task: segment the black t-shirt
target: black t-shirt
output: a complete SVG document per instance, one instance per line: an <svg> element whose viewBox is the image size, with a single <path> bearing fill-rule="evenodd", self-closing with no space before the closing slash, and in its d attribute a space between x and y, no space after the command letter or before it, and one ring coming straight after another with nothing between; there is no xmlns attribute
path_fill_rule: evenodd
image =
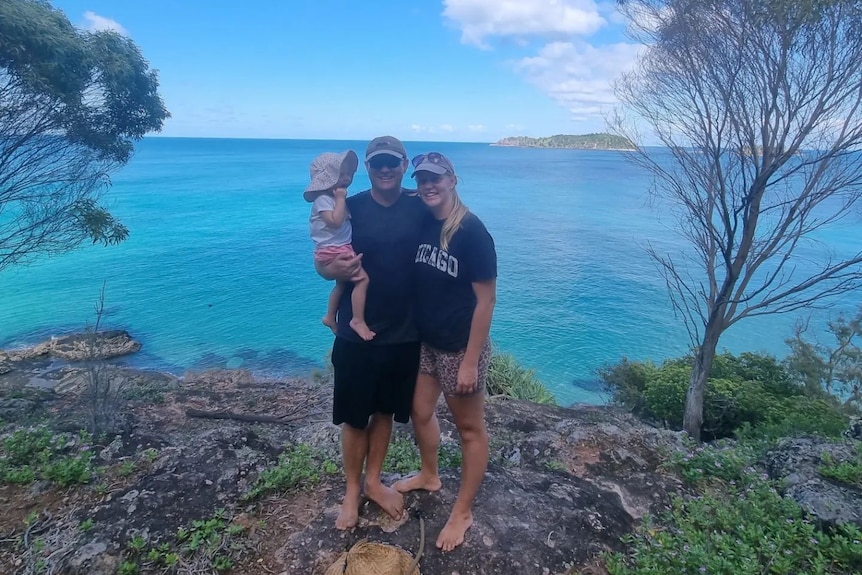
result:
<svg viewBox="0 0 862 575"><path fill-rule="evenodd" d="M423 222L419 238L419 246L415 255L416 285L416 321L422 342L443 351L460 351L467 346L476 299L472 284L493 279L497 277L497 260L493 239L479 218L469 212L462 221L461 227L453 236L446 251L440 249L440 237L443 221L435 219L429 214Z"/></svg>
<svg viewBox="0 0 862 575"><path fill-rule="evenodd" d="M420 226L428 212L420 198L402 193L398 200L390 206L383 206L376 202L368 190L345 199L352 225L352 245L355 252L362 255L362 265L369 277L369 284L365 309L366 323L375 334L372 344L391 344L418 341L412 308L413 265ZM343 294L338 307L338 336L356 342L364 341L348 326L352 316L351 296L352 290L351 283Z"/></svg>

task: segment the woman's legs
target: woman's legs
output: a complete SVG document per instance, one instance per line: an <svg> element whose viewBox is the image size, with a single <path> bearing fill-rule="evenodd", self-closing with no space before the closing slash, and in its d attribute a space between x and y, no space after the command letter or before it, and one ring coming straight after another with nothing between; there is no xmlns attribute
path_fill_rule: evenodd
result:
<svg viewBox="0 0 862 575"><path fill-rule="evenodd" d="M440 386L437 379L429 375L420 373L418 377L414 395L411 417L421 458L421 468L418 474L412 476L396 482L393 487L401 493L414 490L436 491L442 488L438 473L438 451L440 440L440 431L439 424L436 414L436 405L441 392Z"/></svg>
<svg viewBox="0 0 862 575"><path fill-rule="evenodd" d="M446 524L437 539L437 547L445 551L450 551L462 543L466 532L473 523L472 507L475 497L484 478L489 456L489 446L484 417L484 391L468 395L446 395L446 401L452 413L461 438L462 454L462 465L461 482L457 498Z"/></svg>

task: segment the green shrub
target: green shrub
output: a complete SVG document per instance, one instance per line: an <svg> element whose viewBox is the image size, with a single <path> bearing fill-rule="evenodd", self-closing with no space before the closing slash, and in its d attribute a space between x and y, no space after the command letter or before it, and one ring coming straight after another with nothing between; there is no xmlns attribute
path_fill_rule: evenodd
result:
<svg viewBox="0 0 862 575"><path fill-rule="evenodd" d="M856 573L862 568L862 533L854 526L839 527L827 533L818 528L791 499L782 497L776 490L774 484L752 467L757 455L756 445L693 447L688 453L675 455L668 465L701 490L696 496L674 498L670 511L655 518L646 517L634 534L624 537L626 552L605 555L606 566L610 575L668 575L685 574L734 575L745 573L781 574L802 573L821 575Z"/></svg>
<svg viewBox="0 0 862 575"><path fill-rule="evenodd" d="M611 396L611 403L627 407L636 415L641 416L649 415L644 395L647 382L654 379L657 368L652 362L633 362L624 357L619 363L598 368L597 374L603 383L605 392Z"/></svg>
<svg viewBox="0 0 862 575"><path fill-rule="evenodd" d="M736 431L736 437L749 438L755 437L773 439L784 437L815 434L830 437L839 437L848 427L848 418L843 411L832 399L820 399L804 396L798 396L784 399L769 406L766 419L758 426L742 425Z"/></svg>
<svg viewBox="0 0 862 575"><path fill-rule="evenodd" d="M487 395L502 395L543 404L555 404L555 398L537 378L534 371L523 367L509 354L494 353L490 362L488 377L487 390Z"/></svg>
<svg viewBox="0 0 862 575"><path fill-rule="evenodd" d="M803 387L795 384L785 368L772 356L746 353L735 356L725 352L715 358L705 392L702 437L708 440L742 434L747 437L776 437L784 435L815 433L831 436L839 435L848 426L845 411L835 399L807 395ZM623 360L616 365L603 368L598 372L612 396L612 402L629 408L637 415L660 422L674 429L682 429L686 395L691 375L691 357L667 360L659 366Z"/></svg>
<svg viewBox="0 0 862 575"><path fill-rule="evenodd" d="M660 517L657 524L647 518L635 534L624 538L629 547L627 552L606 556L607 571L612 575L660 575L683 574L736 575L744 573L784 574L803 573L818 575L858 573L862 566L862 533L853 526L840 527L830 534L820 531L793 501L783 497L766 481L755 481L747 485L727 485L724 492L715 491L693 499L677 498L668 513Z"/></svg>

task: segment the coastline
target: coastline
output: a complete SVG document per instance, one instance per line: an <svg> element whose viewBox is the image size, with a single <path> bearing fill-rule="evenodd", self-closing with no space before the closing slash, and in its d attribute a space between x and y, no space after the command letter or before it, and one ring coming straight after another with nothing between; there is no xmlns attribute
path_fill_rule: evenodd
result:
<svg viewBox="0 0 862 575"><path fill-rule="evenodd" d="M608 151L631 152L636 152L636 149L622 148L585 147L567 146L559 146L557 147L547 146L525 145L490 143L489 147L500 147L542 149L559 150L563 149L572 150Z"/></svg>

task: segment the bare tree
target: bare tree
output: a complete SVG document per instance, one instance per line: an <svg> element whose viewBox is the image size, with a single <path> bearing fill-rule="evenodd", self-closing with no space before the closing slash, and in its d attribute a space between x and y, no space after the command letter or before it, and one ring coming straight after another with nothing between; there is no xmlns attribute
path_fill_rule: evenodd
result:
<svg viewBox="0 0 862 575"><path fill-rule="evenodd" d="M107 434L122 431L122 420L123 388L122 379L116 376L105 360L105 351L101 329L105 308L105 284L104 281L94 308L96 320L94 326L85 331L85 346L86 352L84 378L85 384L82 391L82 397L86 403L89 415L89 431L95 437L102 437Z"/></svg>
<svg viewBox="0 0 862 575"><path fill-rule="evenodd" d="M613 120L615 131L636 141L638 128L645 122L664 147L638 149L633 158L654 176L653 193L670 205L689 248L673 255L649 248L667 282L675 310L683 317L694 349L694 362L686 401L684 430L699 440L705 388L717 346L724 331L742 319L826 304L827 298L856 289L862 282L862 253L837 255L817 241L817 232L854 212L862 194L862 112L862 2L847 0L621 0L620 6L630 19L632 34L646 45L635 69L616 84L617 97L634 115ZM810 254L821 247L818 258Z"/></svg>
<svg viewBox="0 0 862 575"><path fill-rule="evenodd" d="M159 95L157 75L148 65L133 41L114 32L85 32L74 27L63 13L42 0L3 0L0 4L0 271L11 264L27 262L38 256L68 251L86 240L110 245L124 240L129 231L99 203L109 183L109 174L129 160L133 147L132 142L161 127L168 114Z"/></svg>

